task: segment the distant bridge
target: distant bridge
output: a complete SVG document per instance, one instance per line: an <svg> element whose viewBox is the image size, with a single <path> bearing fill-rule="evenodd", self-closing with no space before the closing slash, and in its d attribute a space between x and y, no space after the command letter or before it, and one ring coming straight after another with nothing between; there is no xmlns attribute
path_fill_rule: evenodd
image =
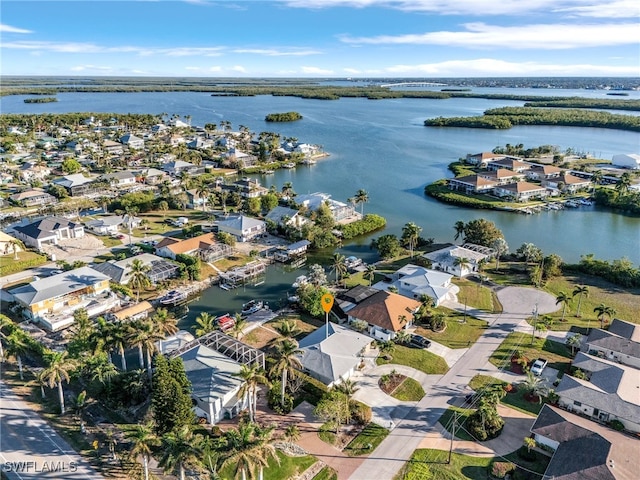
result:
<svg viewBox="0 0 640 480"><path fill-rule="evenodd" d="M400 83L396 83L382 84L378 86L383 87L397 87L401 86L416 87L423 87L444 86L448 85L443 83L423 82L402 82Z"/></svg>

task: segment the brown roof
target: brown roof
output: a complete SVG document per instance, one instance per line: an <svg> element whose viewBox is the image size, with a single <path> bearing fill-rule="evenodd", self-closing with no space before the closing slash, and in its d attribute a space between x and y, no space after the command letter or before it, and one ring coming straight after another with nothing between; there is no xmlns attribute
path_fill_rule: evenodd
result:
<svg viewBox="0 0 640 480"><path fill-rule="evenodd" d="M181 240L170 237L167 237L162 240L156 245L156 248L160 248L177 243L181 241Z"/></svg>
<svg viewBox="0 0 640 480"><path fill-rule="evenodd" d="M417 301L392 292L380 291L366 299L348 312L349 316L365 321L370 324L396 332L402 329L407 324L399 322L400 317L405 316L408 322L412 319L413 313L422 305Z"/></svg>
<svg viewBox="0 0 640 480"><path fill-rule="evenodd" d="M176 254L188 253L198 249L202 249L207 248L216 243L215 234L213 233L207 233L191 238L177 241L177 242L166 245L169 250ZM159 243L156 247L157 248L161 247Z"/></svg>
<svg viewBox="0 0 640 480"><path fill-rule="evenodd" d="M493 171L482 172L480 175L485 178L499 178L497 179L503 178L507 178L521 176L521 174L508 169L500 168L499 170Z"/></svg>
<svg viewBox="0 0 640 480"><path fill-rule="evenodd" d="M520 193L528 191L547 190L539 185L527 182L518 182L514 183L503 185L496 188L515 192Z"/></svg>
<svg viewBox="0 0 640 480"><path fill-rule="evenodd" d="M560 168L552 165L532 165L530 169L530 170L535 171L540 171L545 174L558 173L564 171Z"/></svg>
<svg viewBox="0 0 640 480"><path fill-rule="evenodd" d="M564 183L569 185L574 184L589 184L591 180L581 178L567 173L564 174L560 176L560 181L563 181Z"/></svg>
<svg viewBox="0 0 640 480"><path fill-rule="evenodd" d="M496 182L480 176L476 175L468 175L470 176L456 177L458 178L449 179L450 182L458 182L474 186L476 187L481 186L495 186Z"/></svg>
<svg viewBox="0 0 640 480"><path fill-rule="evenodd" d="M144 312L153 310L153 306L147 301L141 302L113 313L114 317L118 320L124 320Z"/></svg>

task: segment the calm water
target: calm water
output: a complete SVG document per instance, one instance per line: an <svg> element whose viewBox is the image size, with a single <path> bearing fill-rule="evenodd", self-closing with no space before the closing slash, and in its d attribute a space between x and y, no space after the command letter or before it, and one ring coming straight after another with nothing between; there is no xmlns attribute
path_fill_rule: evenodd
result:
<svg viewBox="0 0 640 480"><path fill-rule="evenodd" d="M430 117L477 115L489 108L523 105L523 102L479 99L450 99L446 100L404 99L385 100L343 99L332 101L309 100L290 97L213 97L205 93L71 93L57 95L59 102L47 104L25 104L22 96L1 97L0 106L2 113L76 112L159 113L191 115L193 125L230 121L235 128L242 124L255 132L274 131L285 137L295 137L304 142L322 145L330 155L313 166L301 166L293 170L283 170L267 177L259 177L265 186L275 185L279 190L284 182L291 181L298 193L326 192L342 202L363 187L369 194L370 200L363 209L387 217L388 225L385 233L399 234L403 225L411 220L423 228L422 235L440 242L453 241L454 223L482 217L493 221L502 230L511 249L515 251L523 242L532 242L548 253L557 253L568 262L577 262L582 254L593 253L596 257L611 260L625 256L640 266L640 219L587 207L527 216L507 213L459 208L440 203L424 196L424 185L448 175L447 165L468 153L485 151L507 144L523 144L527 147L549 144L609 159L616 153L640 153L640 134L605 129L560 127L518 127L505 131L454 128L448 129L425 128L422 121ZM257 296L271 302L280 300L299 272L286 272L272 267L268 273L267 282L256 290L225 292L219 289L191 306L192 313L204 305L220 313L236 309L245 301ZM603 91L534 89L487 89L489 93L533 93L541 95L579 95L587 97L608 98ZM297 111L303 115L303 121L286 124L273 124L263 121L267 113ZM371 236L349 244L342 251L346 254L356 254L372 261L375 254L368 249ZM629 92L631 96L622 98L636 98L639 92Z"/></svg>

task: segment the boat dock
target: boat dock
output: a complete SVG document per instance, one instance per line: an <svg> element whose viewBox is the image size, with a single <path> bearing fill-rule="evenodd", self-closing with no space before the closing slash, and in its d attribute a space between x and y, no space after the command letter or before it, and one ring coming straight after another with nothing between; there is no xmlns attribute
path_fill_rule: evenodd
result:
<svg viewBox="0 0 640 480"><path fill-rule="evenodd" d="M243 266L236 267L226 272L220 274L220 281L219 285L221 289L229 290L244 284L251 280L255 279L260 276L265 274L266 270L266 263L258 260L249 263Z"/></svg>

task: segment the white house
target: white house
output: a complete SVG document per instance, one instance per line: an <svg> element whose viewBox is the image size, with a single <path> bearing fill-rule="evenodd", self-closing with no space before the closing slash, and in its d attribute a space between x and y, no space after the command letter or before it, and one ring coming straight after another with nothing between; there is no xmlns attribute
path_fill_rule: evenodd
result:
<svg viewBox="0 0 640 480"><path fill-rule="evenodd" d="M85 233L83 225L71 221L63 217L48 217L23 226L16 226L14 229L16 238L20 239L24 243L35 248L40 251L42 251L43 246L48 244L57 245L61 239L83 238Z"/></svg>
<svg viewBox="0 0 640 480"><path fill-rule="evenodd" d="M238 241L243 242L249 241L265 233L266 231L266 225L264 221L242 215L230 216L225 219L216 221L215 224L217 225L220 232L225 232L235 236Z"/></svg>
<svg viewBox="0 0 640 480"><path fill-rule="evenodd" d="M144 140L132 134L128 133L120 138L120 142L125 145L127 145L130 149L134 149L136 150L144 148Z"/></svg>
<svg viewBox="0 0 640 480"><path fill-rule="evenodd" d="M85 222L85 225L94 232L100 235L106 235L115 234L119 232L119 227L123 224L124 220L124 216L119 216L112 215L100 217L96 219Z"/></svg>
<svg viewBox="0 0 640 480"><path fill-rule="evenodd" d="M488 259L490 255L462 246L453 245L431 252L424 254L423 257L431 261L432 267L437 270L441 270L448 273L461 277L468 275L478 270L478 264L484 260ZM458 263L462 260L462 264Z"/></svg>
<svg viewBox="0 0 640 480"><path fill-rule="evenodd" d="M247 407L247 397L239 398L238 393L244 382L235 375L241 371L241 364L212 349L202 345L197 345L178 356L183 360L186 374L192 386L192 397L195 403L195 412L198 417L205 418L208 423L213 425L225 418L234 418L242 410Z"/></svg>
<svg viewBox="0 0 640 480"><path fill-rule="evenodd" d="M452 275L447 273L430 269L412 264L408 264L395 272L391 277L391 283L381 282L377 283L372 287L383 290L388 290L390 286L395 286L399 294L405 297L413 299L420 299L421 295L426 295L432 299L437 307L450 294L455 294L457 291L457 287L451 284Z"/></svg>

